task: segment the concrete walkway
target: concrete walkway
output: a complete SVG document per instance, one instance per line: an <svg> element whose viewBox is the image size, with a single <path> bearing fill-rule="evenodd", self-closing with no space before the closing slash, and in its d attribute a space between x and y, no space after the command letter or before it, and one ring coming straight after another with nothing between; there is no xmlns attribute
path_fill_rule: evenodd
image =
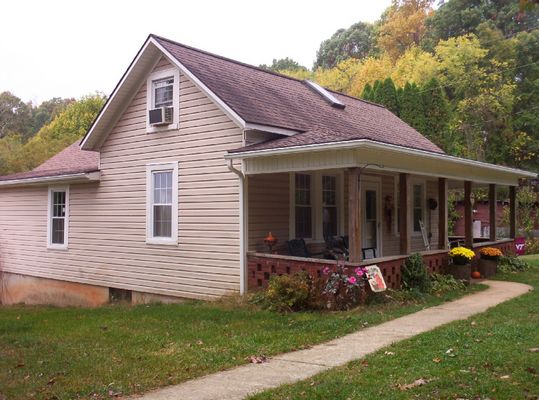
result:
<svg viewBox="0 0 539 400"><path fill-rule="evenodd" d="M531 286L512 282L492 281L483 281L489 288L483 291L446 303L433 307L371 327L313 347L309 349L287 353L273 357L266 363L245 365L147 393L137 399L152 400L205 400L216 399L223 400L242 399L249 395L268 389L302 380L329 369L363 357L391 344L433 329L453 321L465 319L475 314L483 312L496 305L532 290Z"/></svg>

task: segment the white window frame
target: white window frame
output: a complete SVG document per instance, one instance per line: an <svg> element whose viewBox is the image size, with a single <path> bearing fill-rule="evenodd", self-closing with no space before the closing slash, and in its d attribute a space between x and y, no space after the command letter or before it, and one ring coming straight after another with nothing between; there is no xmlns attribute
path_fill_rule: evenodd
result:
<svg viewBox="0 0 539 400"><path fill-rule="evenodd" d="M69 226L70 194L69 190L69 186L51 186L48 188L47 227L47 248L57 250L68 250ZM64 243L62 244L52 243L52 234L51 230L53 225L52 223L53 213L52 200L53 202L53 192L65 192L66 197L65 204L64 229Z"/></svg>
<svg viewBox="0 0 539 400"><path fill-rule="evenodd" d="M178 68L168 69L154 72L150 74L147 80L146 107L146 133L148 134L165 131L175 130L179 129L179 115L180 117L179 101L180 74ZM149 110L154 109L154 82L162 80L168 78L174 78L173 89L173 123L171 124L160 126L151 126L149 120Z"/></svg>
<svg viewBox="0 0 539 400"><path fill-rule="evenodd" d="M289 186L290 190L289 201L289 213L290 217L289 224L289 238L292 239L296 238L295 225L295 173L311 175L311 193L312 225L312 238L304 238L307 243L320 243L324 242L323 231L323 213L322 190L322 176L335 176L337 179L337 229L338 235L344 235L344 176L342 171L336 170L323 170L319 171L304 171L291 172L289 175Z"/></svg>
<svg viewBox="0 0 539 400"><path fill-rule="evenodd" d="M178 188L178 162L166 162L161 163L151 163L146 165L146 244L169 245L178 245L178 199L179 195ZM153 172L172 171L172 195L171 226L171 237L153 237L153 197L154 193L153 186Z"/></svg>
<svg viewBox="0 0 539 400"><path fill-rule="evenodd" d="M422 217L421 219L424 225L426 222L426 214L427 192L427 181L424 179L416 178L412 178L409 183L408 192L410 197L409 202L408 218L410 222L409 227L410 232L411 236L422 236L421 230L414 230L414 223L413 219L414 211L414 199L413 186L421 186L422 193L421 194L421 199L422 203L421 205L422 211L421 213Z"/></svg>

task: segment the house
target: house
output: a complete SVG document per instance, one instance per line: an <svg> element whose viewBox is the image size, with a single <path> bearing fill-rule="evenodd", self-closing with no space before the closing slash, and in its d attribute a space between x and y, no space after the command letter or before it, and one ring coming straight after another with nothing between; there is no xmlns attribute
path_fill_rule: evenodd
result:
<svg viewBox="0 0 539 400"><path fill-rule="evenodd" d="M29 173L0 177L0 264L4 302L40 302L74 304L100 304L117 295L138 302L184 298L212 298L265 285L271 273L291 273L301 268L316 272L335 261L288 256L285 244L290 238L304 238L311 249L323 246L325 236L348 235L351 264L379 264L390 286L399 286L401 261L411 252L422 251L431 270L440 269L447 257L447 187L465 187L468 200L472 186L488 186L494 194L495 185L509 185L513 208L511 237L514 237L515 190L518 179L536 176L525 171L450 156L383 107L322 88L313 82L297 80L199 50L150 34L84 138ZM470 201L466 207L466 243L473 247ZM270 231L279 239L275 251L270 254L263 240ZM492 237L492 245L509 246L511 241Z"/></svg>

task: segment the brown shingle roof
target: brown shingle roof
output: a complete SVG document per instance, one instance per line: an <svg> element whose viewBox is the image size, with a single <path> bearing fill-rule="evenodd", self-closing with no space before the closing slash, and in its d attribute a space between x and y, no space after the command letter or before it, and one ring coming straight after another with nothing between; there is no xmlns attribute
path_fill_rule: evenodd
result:
<svg viewBox="0 0 539 400"><path fill-rule="evenodd" d="M304 132L291 137L276 139L260 144L235 150L240 151L268 148L297 146L301 145L359 139L365 139L439 153L443 151L384 107L335 92L331 92L346 106L343 110L333 107L303 81L288 77L196 49L156 36L152 35L167 51L181 63L242 118L247 122L295 130Z"/></svg>
<svg viewBox="0 0 539 400"><path fill-rule="evenodd" d="M0 181L18 180L63 175L68 175L98 171L99 161L99 153L94 151L80 150L80 139L42 164L31 171L2 176L0 176Z"/></svg>

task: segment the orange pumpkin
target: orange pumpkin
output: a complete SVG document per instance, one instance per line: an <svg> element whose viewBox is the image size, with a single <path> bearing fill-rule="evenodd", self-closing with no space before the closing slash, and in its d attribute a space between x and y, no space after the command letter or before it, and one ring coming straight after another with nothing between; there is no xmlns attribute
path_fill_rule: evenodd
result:
<svg viewBox="0 0 539 400"><path fill-rule="evenodd" d="M472 278L477 279L481 278L481 275L479 271L473 271L471 275Z"/></svg>

